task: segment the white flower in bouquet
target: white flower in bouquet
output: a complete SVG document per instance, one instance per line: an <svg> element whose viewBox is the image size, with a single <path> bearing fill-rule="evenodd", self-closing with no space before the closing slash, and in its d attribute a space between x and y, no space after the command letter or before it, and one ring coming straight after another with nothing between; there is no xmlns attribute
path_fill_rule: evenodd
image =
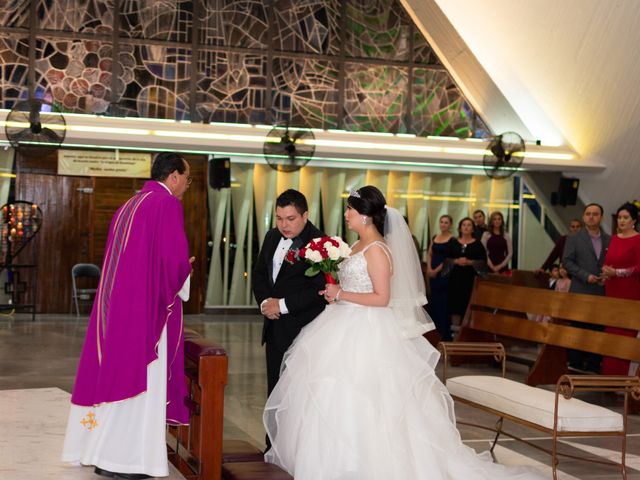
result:
<svg viewBox="0 0 640 480"><path fill-rule="evenodd" d="M315 250L307 249L306 248L305 254L305 258L315 263L320 263L323 259L321 253Z"/></svg>
<svg viewBox="0 0 640 480"><path fill-rule="evenodd" d="M351 255L351 250L350 246L339 237L331 237L334 238L339 244L339 256L343 258L345 258Z"/></svg>
<svg viewBox="0 0 640 480"><path fill-rule="evenodd" d="M337 260L341 257L339 248L334 246L331 244L327 245L326 243L325 246L330 260Z"/></svg>

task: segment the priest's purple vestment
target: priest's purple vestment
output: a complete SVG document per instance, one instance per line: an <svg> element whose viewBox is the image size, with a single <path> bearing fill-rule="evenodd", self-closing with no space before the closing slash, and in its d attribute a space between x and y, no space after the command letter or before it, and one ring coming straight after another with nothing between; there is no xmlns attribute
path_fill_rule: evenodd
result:
<svg viewBox="0 0 640 480"><path fill-rule="evenodd" d="M110 226L102 272L79 365L71 402L76 405L89 407L109 402L117 402L135 397L147 390L147 366L158 357L157 346L165 325L167 338L167 423L186 424L189 419L184 399L187 394L184 373L182 301L177 295L191 272L182 203L157 181L147 181L142 189L117 211Z"/></svg>

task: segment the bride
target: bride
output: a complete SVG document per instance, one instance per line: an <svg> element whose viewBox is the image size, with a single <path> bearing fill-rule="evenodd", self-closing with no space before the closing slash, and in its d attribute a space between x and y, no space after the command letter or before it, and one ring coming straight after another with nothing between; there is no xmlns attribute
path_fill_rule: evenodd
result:
<svg viewBox="0 0 640 480"><path fill-rule="evenodd" d="M421 335L434 326L421 308L426 302L422 273L409 229L397 210L385 207L384 195L374 186L365 186L349 194L345 213L346 225L361 237L353 246L351 255L339 265L340 285L328 285L321 293L330 304L316 319L304 328L285 355L280 379L265 406L264 423L273 447L265 454L265 461L278 465L300 480L328 480L543 479L543 474L525 467L511 468L495 464L487 453L480 455L463 444L456 426L452 399L433 371L440 355Z"/></svg>

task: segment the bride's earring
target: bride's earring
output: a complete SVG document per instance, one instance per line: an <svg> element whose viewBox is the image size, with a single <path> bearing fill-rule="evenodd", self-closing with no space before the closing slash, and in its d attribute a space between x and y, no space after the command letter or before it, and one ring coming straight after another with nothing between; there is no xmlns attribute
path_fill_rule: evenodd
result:
<svg viewBox="0 0 640 480"><path fill-rule="evenodd" d="M362 216L362 223L363 225L367 225L368 223L367 217L366 216Z"/></svg>

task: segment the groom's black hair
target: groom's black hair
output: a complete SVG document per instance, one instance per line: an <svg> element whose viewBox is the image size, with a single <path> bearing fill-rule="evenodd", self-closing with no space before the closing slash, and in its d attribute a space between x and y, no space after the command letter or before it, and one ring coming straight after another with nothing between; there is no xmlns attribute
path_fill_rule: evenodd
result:
<svg viewBox="0 0 640 480"><path fill-rule="evenodd" d="M306 198L302 193L296 190L292 189L288 189L280 194L277 198L276 203L276 207L281 207L294 206L299 214L302 215L308 211L308 206Z"/></svg>
<svg viewBox="0 0 640 480"><path fill-rule="evenodd" d="M384 196L380 190L374 186L365 186L356 190L355 194L350 195L347 199L347 203L359 213L371 217L376 228L382 236L384 233L384 227L386 215L386 201Z"/></svg>

